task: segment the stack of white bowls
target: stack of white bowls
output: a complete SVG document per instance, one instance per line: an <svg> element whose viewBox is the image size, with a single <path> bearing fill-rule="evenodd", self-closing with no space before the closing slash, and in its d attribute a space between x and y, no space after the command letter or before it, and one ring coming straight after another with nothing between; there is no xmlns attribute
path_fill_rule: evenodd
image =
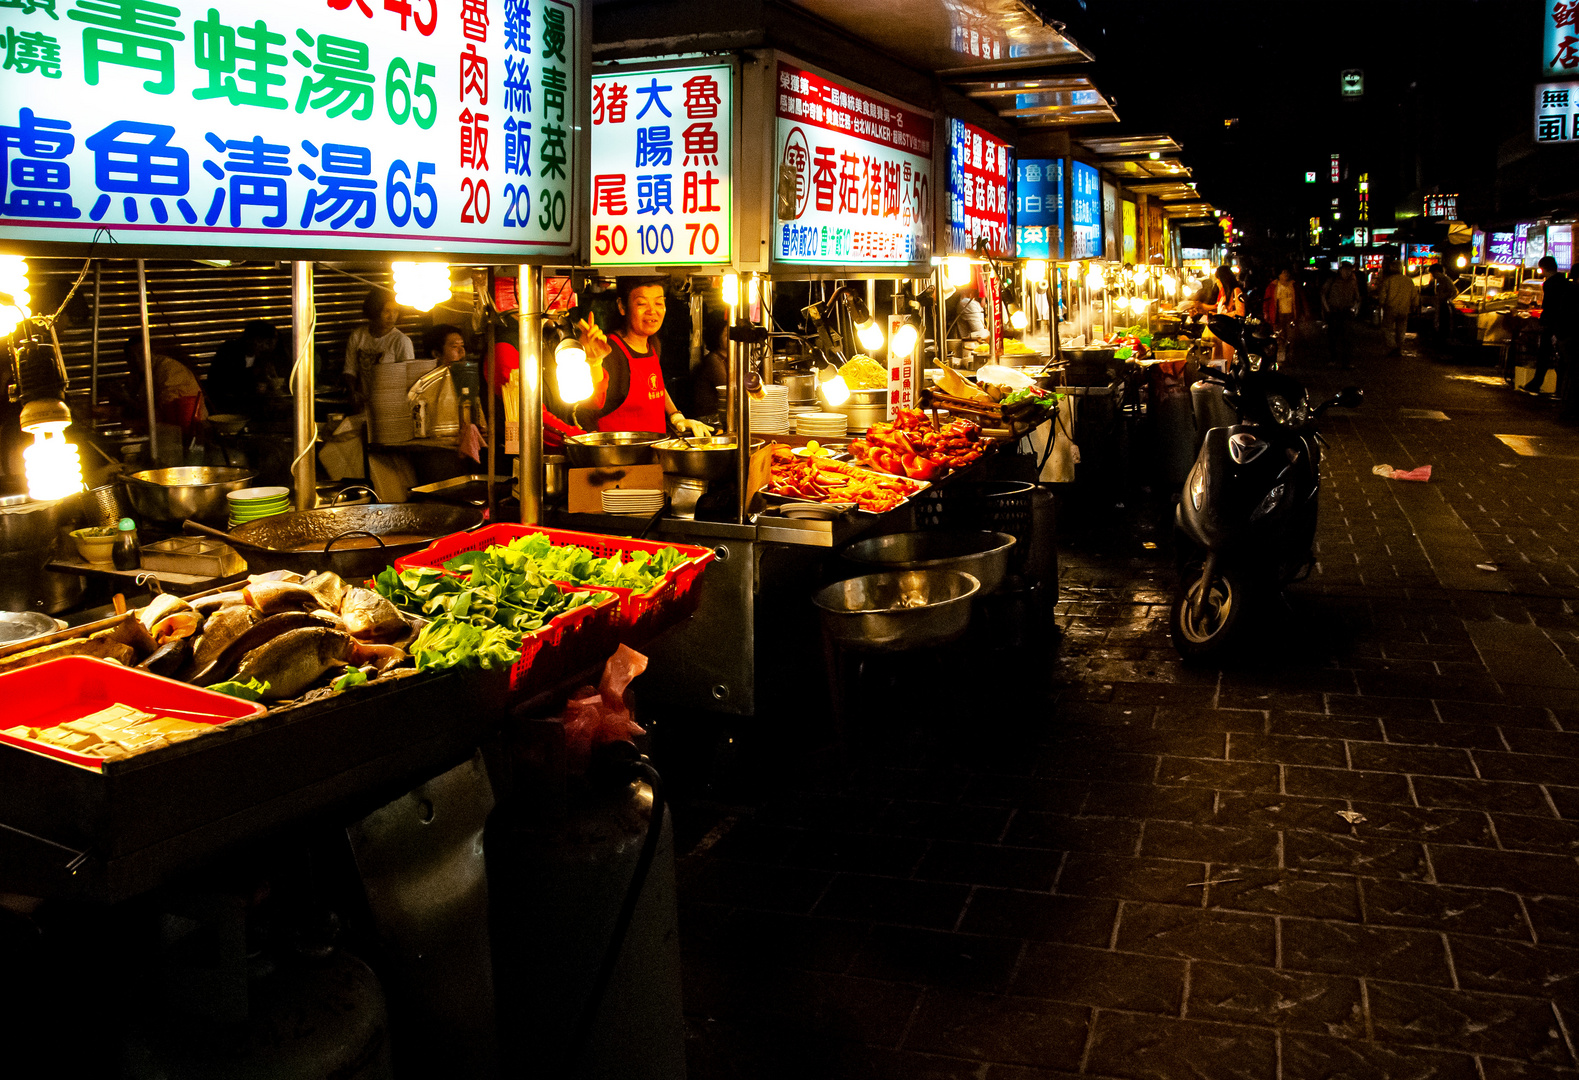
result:
<svg viewBox="0 0 1579 1080"><path fill-rule="evenodd" d="M661 489L621 488L609 488L601 491L601 500L603 509L606 514L633 516L652 516L662 509L664 502L664 493Z"/></svg>
<svg viewBox="0 0 1579 1080"><path fill-rule="evenodd" d="M412 440L413 431L411 410L407 400L407 392L414 377L407 374L410 364L403 362L377 364L370 370L370 385L369 416L371 442L384 444L401 443Z"/></svg>
<svg viewBox="0 0 1579 1080"><path fill-rule="evenodd" d="M828 438L840 438L846 435L848 430L848 418L844 413L828 412L813 412L796 416L795 421L796 435L819 439Z"/></svg>
<svg viewBox="0 0 1579 1080"><path fill-rule="evenodd" d="M788 388L779 383L762 386L763 399L749 398L750 430L754 433L783 434L789 431L789 419Z"/></svg>

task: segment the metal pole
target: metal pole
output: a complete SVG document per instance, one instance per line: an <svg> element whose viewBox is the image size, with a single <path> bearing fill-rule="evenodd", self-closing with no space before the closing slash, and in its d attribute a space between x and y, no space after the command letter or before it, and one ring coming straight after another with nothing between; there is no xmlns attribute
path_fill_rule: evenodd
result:
<svg viewBox="0 0 1579 1080"><path fill-rule="evenodd" d="M496 448L498 436L497 419L497 403L499 396L499 387L497 379L496 332L491 307L491 295L480 301L480 307L485 323L485 333L484 346L487 359L487 456L486 460L487 490L486 503L489 522L495 521L496 501L495 489L496 465ZM484 271L485 285L491 289L492 271Z"/></svg>
<svg viewBox="0 0 1579 1080"><path fill-rule="evenodd" d="M96 408L98 399L100 325L101 303L102 262L95 262L94 283L94 301L91 346L89 416L92 417Z"/></svg>
<svg viewBox="0 0 1579 1080"><path fill-rule="evenodd" d="M952 366L947 355L947 341L946 310L944 293L946 277L943 264L939 263L935 268L934 296L936 305L936 360L939 368Z"/></svg>
<svg viewBox="0 0 1579 1080"><path fill-rule="evenodd" d="M140 258L137 262L141 335L143 350L143 360L149 431L149 450L152 466L158 467L157 407L155 397L152 362L151 337L148 309L148 297L145 261Z"/></svg>
<svg viewBox="0 0 1579 1080"><path fill-rule="evenodd" d="M520 473L520 511L522 524L536 524L541 521L544 478L542 406L542 269L536 266L520 265L518 287L520 375L520 403L518 428Z"/></svg>
<svg viewBox="0 0 1579 1080"><path fill-rule="evenodd" d="M726 434L740 435L749 429L738 425L737 399L740 395L741 379L737 345L730 333L726 348L727 361L726 396L723 405L724 428ZM737 296L733 301L726 297L728 312L728 325L731 330L738 326L738 292L740 285L737 277ZM737 441L737 446L745 443Z"/></svg>
<svg viewBox="0 0 1579 1080"><path fill-rule="evenodd" d="M293 397L294 432L293 485L295 489L295 505L298 510L312 510L317 504L315 445L316 431L314 400L316 379L314 337L316 319L313 262L295 260L292 264L292 329L296 355L292 368L291 389Z"/></svg>
<svg viewBox="0 0 1579 1080"><path fill-rule="evenodd" d="M737 524L746 524L749 504L750 446L751 442L747 382L747 361L748 351L745 345L732 340L730 344L730 410L734 417L737 446ZM740 302L730 308L731 326L741 325L738 311ZM737 301L747 300L741 293L746 288L745 281L737 278Z"/></svg>
<svg viewBox="0 0 1579 1080"><path fill-rule="evenodd" d="M1061 343L1059 329L1060 318L1059 314L1058 265L1055 261L1049 260L1047 264L1047 288L1049 303L1049 315L1050 355L1054 362L1062 363Z"/></svg>

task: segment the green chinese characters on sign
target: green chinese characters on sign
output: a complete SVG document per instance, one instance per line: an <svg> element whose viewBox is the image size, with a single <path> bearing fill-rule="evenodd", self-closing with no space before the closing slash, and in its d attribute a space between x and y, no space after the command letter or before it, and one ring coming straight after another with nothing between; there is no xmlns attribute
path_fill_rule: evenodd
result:
<svg viewBox="0 0 1579 1080"><path fill-rule="evenodd" d="M222 22L216 9L210 8L205 18L194 23L193 43L195 67L208 74L208 86L193 90L193 97L200 100L224 97L232 104L283 110L289 107L288 98L271 94L271 87L284 86L287 80L284 74L271 71L273 67L285 68L289 61L285 53L275 51L269 46L283 46L287 40L284 34L270 32L262 19L251 25L232 27Z"/></svg>
<svg viewBox="0 0 1579 1080"><path fill-rule="evenodd" d="M3 68L21 74L39 73L47 78L61 79L60 48L57 38L38 32L17 32L14 28L7 26L5 32L6 53Z"/></svg>
<svg viewBox="0 0 1579 1080"><path fill-rule="evenodd" d="M185 34L175 28L180 12L178 7L149 0L77 0L76 7L67 13L69 19L85 24L83 35L84 78L89 86L99 85L101 65L107 63L155 72L158 77L144 82L144 88L151 93L167 95L175 90L175 59L174 42L185 40Z"/></svg>

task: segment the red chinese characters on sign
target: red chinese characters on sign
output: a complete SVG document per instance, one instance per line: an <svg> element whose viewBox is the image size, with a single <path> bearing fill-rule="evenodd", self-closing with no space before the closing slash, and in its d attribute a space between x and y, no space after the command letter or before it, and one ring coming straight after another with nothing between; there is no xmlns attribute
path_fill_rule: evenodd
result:
<svg viewBox="0 0 1579 1080"><path fill-rule="evenodd" d="M951 248L958 252L974 252L984 240L991 254L1011 257L1015 250L1015 232L1008 185L1014 172L1013 154L1006 144L975 125L955 119L949 122L950 150L950 202Z"/></svg>
<svg viewBox="0 0 1579 1080"><path fill-rule="evenodd" d="M487 105L489 100L489 67L487 57L478 52L478 43L487 45L490 20L487 0L460 0L461 33L468 43L459 55L459 167L476 175L462 176L460 187L463 204L461 219L462 223L486 223L491 215L491 192L487 176L490 168L487 156L489 140L489 115L468 106L468 97L480 105ZM408 0L385 0L389 4ZM505 199L509 200L510 188L508 184Z"/></svg>
<svg viewBox="0 0 1579 1080"><path fill-rule="evenodd" d="M402 31L411 26L424 36L432 36L437 24L437 0L415 0L415 6L412 0L382 0L384 10L399 16ZM375 15L369 0L325 0L329 9L337 11L358 10L365 18L372 19ZM487 0L466 0L470 3L485 5ZM428 17L423 19L422 10L425 5Z"/></svg>

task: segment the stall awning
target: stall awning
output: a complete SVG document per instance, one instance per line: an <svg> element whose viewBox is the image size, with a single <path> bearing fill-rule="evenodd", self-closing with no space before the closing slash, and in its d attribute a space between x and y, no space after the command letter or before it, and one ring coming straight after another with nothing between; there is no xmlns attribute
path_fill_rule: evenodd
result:
<svg viewBox="0 0 1579 1080"><path fill-rule="evenodd" d="M1077 145L1095 158L1103 169L1119 177L1141 179L1181 179L1191 175L1191 170L1181 161L1182 146L1168 134L1146 134L1090 137L1077 140Z"/></svg>
<svg viewBox="0 0 1579 1080"><path fill-rule="evenodd" d="M845 31L866 41L912 67L945 76L1088 62L1091 55L1035 13L1024 0L789 0L792 4Z"/></svg>
<svg viewBox="0 0 1579 1080"><path fill-rule="evenodd" d="M1005 81L974 81L955 83L954 88L1022 127L1030 127L1117 122L1118 118L1111 104L1091 80L1082 75Z"/></svg>
<svg viewBox="0 0 1579 1080"><path fill-rule="evenodd" d="M1154 182L1139 182L1125 185L1130 191L1159 201L1165 204L1174 200L1194 201L1200 198L1192 183L1181 181L1156 181Z"/></svg>

